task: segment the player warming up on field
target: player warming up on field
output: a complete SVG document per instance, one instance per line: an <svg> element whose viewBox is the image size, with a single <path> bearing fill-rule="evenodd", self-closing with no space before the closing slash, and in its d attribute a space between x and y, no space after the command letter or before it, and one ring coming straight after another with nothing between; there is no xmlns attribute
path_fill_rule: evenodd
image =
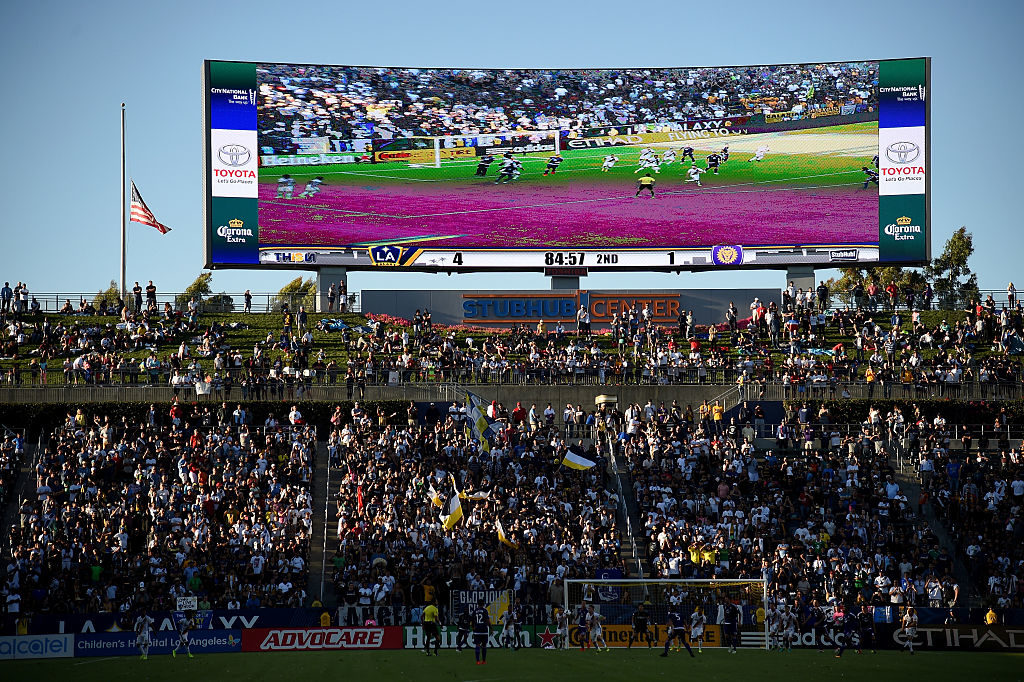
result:
<svg viewBox="0 0 1024 682"><path fill-rule="evenodd" d="M595 612L593 605L589 605L587 619L590 632L590 640L593 644L595 649L595 653L600 653L602 646L606 652L610 650L605 641L603 634L602 622L605 618L599 613Z"/></svg>
<svg viewBox="0 0 1024 682"><path fill-rule="evenodd" d="M902 620L902 625L903 633L905 638L904 649L909 649L911 656L914 652L913 644L917 634L918 616L915 607L908 607L908 608Z"/></svg>
<svg viewBox="0 0 1024 682"><path fill-rule="evenodd" d="M148 654L151 643L151 633L154 619L144 612L136 618L133 628L137 635L137 639L136 644L140 652L140 658L143 660L148 660Z"/></svg>
<svg viewBox="0 0 1024 682"><path fill-rule="evenodd" d="M704 638L704 629L707 619L703 612L703 608L698 606L691 615L690 632L690 638L698 643L698 652L702 654L702 645Z"/></svg>
<svg viewBox="0 0 1024 682"><path fill-rule="evenodd" d="M320 187L323 181L322 177L319 176L307 182L302 193L298 194L299 198L310 198L316 195L320 191Z"/></svg>
<svg viewBox="0 0 1024 682"><path fill-rule="evenodd" d="M194 626L193 618L187 612L181 619L177 620L175 624L179 637L178 641L175 647L172 651L172 657L176 657L178 650L184 648L189 658L194 658L190 648L190 642L189 635Z"/></svg>
<svg viewBox="0 0 1024 682"><path fill-rule="evenodd" d="M486 665L487 645L490 632L490 617L484 605L484 600L480 599L472 615L475 656L477 665Z"/></svg>
<svg viewBox="0 0 1024 682"><path fill-rule="evenodd" d="M278 185L276 198L292 199L292 195L294 190L295 181L289 174L285 174L280 178L278 180Z"/></svg>
<svg viewBox="0 0 1024 682"><path fill-rule="evenodd" d="M557 167L562 163L563 157L559 154L555 152L549 159L544 170L543 175L553 174L557 171Z"/></svg>
<svg viewBox="0 0 1024 682"><path fill-rule="evenodd" d="M649 622L648 615L642 603L632 615L632 630L630 633L627 648L631 648L634 641L639 642L646 640L648 648L652 648L653 642L653 638L649 628Z"/></svg>
<svg viewBox="0 0 1024 682"><path fill-rule="evenodd" d="M585 604L581 604L577 612L577 631L579 635L580 651L582 652L591 645L589 634L589 613Z"/></svg>
<svg viewBox="0 0 1024 682"><path fill-rule="evenodd" d="M723 627L723 637L726 644L728 644L730 653L736 653L739 638L738 629L740 615L738 607L730 601L726 601L724 606Z"/></svg>
<svg viewBox="0 0 1024 682"><path fill-rule="evenodd" d="M663 652L659 655L662 657L668 657L670 647L674 641L678 640L687 651L691 657L696 657L687 641L686 622L685 616L678 606L674 606L668 613L667 628L667 635ZM674 650L680 650L680 647L676 646Z"/></svg>
<svg viewBox="0 0 1024 682"><path fill-rule="evenodd" d="M656 181L651 175L649 171L637 181L637 190L635 196L639 197L642 191L647 191L652 198L655 196L654 187Z"/></svg>

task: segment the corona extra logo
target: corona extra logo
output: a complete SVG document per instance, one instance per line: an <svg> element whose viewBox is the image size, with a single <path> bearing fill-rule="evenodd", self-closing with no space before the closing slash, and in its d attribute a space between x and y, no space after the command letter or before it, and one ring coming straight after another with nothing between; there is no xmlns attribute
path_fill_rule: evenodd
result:
<svg viewBox="0 0 1024 682"><path fill-rule="evenodd" d="M243 220L235 218L228 221L229 226L232 228L242 228L244 224Z"/></svg>
<svg viewBox="0 0 1024 682"><path fill-rule="evenodd" d="M897 218L896 224L901 226L906 225L910 225L912 222L912 218L905 216Z"/></svg>

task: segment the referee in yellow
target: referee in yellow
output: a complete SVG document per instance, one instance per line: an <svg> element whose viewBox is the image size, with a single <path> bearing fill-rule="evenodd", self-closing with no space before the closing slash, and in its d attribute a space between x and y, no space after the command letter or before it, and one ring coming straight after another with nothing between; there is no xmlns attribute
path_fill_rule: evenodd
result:
<svg viewBox="0 0 1024 682"><path fill-rule="evenodd" d="M438 656L441 641L439 613L435 600L430 600L423 613L424 648L426 655L430 656L430 645L432 640L434 645L434 655Z"/></svg>
<svg viewBox="0 0 1024 682"><path fill-rule="evenodd" d="M648 191L651 197L655 197L654 188L656 180L651 176L650 172L648 172L637 181L637 190L635 196L639 197L642 191Z"/></svg>

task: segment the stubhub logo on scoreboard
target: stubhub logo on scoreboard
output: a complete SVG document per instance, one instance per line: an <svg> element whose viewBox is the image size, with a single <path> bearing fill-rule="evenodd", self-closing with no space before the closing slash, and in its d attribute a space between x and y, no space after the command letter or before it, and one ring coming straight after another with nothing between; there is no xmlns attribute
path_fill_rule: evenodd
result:
<svg viewBox="0 0 1024 682"><path fill-rule="evenodd" d="M468 324L552 321L575 321L578 310L582 307L588 310L592 324L609 324L617 313L621 320L634 308L641 312L645 306L650 309L652 320L657 323L676 323L680 310L680 294L654 293L649 294L579 291L574 294L539 294L524 296L497 294L464 294L463 299L463 321Z"/></svg>

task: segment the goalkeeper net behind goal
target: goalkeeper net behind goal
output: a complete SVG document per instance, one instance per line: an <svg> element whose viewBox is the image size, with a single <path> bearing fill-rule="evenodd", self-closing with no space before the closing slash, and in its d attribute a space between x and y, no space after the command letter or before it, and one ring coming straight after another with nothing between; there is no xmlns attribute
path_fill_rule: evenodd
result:
<svg viewBox="0 0 1024 682"><path fill-rule="evenodd" d="M634 622L634 615L643 604L654 646L663 646L668 634L669 611L681 612L688 627L698 606L706 619L703 635L703 647L719 647L729 645L725 640L725 608L727 601L737 606L739 614L737 645L748 648L766 648L765 614L766 582L762 580L651 580L569 579L566 583L563 608L568 617L568 641L562 645L569 647L579 646L585 638L581 622L581 610L592 604L600 615L604 637L609 647L624 647L628 645ZM633 647L647 644L634 642Z"/></svg>

